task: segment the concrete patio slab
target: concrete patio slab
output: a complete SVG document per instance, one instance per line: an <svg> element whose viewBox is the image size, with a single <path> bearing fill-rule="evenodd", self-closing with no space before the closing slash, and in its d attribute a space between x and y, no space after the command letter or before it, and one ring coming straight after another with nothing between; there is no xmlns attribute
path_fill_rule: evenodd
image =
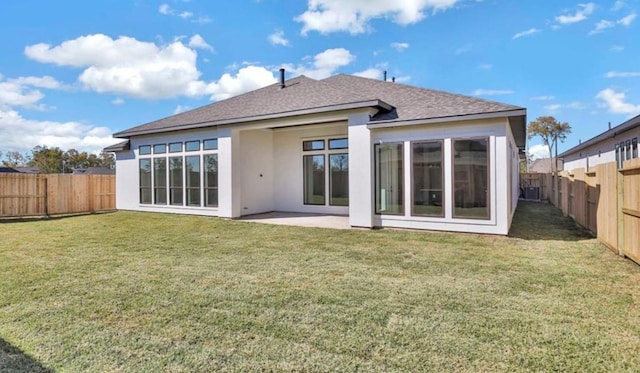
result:
<svg viewBox="0 0 640 373"><path fill-rule="evenodd" d="M270 212L266 213L244 216L238 219L240 221L244 221L268 224L284 225L308 227L339 229L350 229L349 220L349 216L318 214L282 212Z"/></svg>

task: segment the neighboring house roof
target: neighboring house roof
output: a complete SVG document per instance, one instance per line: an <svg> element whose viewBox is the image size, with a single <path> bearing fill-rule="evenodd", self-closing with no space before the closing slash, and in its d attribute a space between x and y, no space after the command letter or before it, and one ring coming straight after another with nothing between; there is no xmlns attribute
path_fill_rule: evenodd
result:
<svg viewBox="0 0 640 373"><path fill-rule="evenodd" d="M592 138L573 147L558 155L558 157L565 157L572 154L579 152L584 149L600 142L607 139L616 137L617 135L635 128L640 127L640 115L638 115L621 124L606 131Z"/></svg>
<svg viewBox="0 0 640 373"><path fill-rule="evenodd" d="M120 151L129 150L130 149L130 145L128 140L124 140L126 141L123 141L107 147L103 149L106 152L116 152Z"/></svg>
<svg viewBox="0 0 640 373"><path fill-rule="evenodd" d="M72 174L81 174L102 175L115 175L115 171L116 170L103 167L89 167L85 169L75 169Z"/></svg>
<svg viewBox="0 0 640 373"><path fill-rule="evenodd" d="M537 159L532 162L529 166L529 173L552 173L551 158L540 158L542 159ZM562 160L559 160L558 165L558 170L563 170L563 164Z"/></svg>
<svg viewBox="0 0 640 373"><path fill-rule="evenodd" d="M19 173L19 171L11 167L0 167L0 173Z"/></svg>
<svg viewBox="0 0 640 373"><path fill-rule="evenodd" d="M41 172L40 171L38 167L26 166L28 167L14 167L14 169L21 173L33 174L37 174Z"/></svg>
<svg viewBox="0 0 640 373"><path fill-rule="evenodd" d="M381 109L369 123L401 122L421 119L447 118L492 113L496 116L508 116L509 112L520 111L512 115L525 116L524 108L471 97L415 87L402 84L341 74L320 81L301 76L285 81L284 88L278 83L237 96L116 133L114 137L128 138L132 136L250 121L358 108L375 107Z"/></svg>

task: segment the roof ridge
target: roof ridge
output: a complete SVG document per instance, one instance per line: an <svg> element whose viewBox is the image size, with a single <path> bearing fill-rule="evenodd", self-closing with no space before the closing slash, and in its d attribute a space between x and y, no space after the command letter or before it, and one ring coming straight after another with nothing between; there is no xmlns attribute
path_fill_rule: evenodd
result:
<svg viewBox="0 0 640 373"><path fill-rule="evenodd" d="M159 120L163 120L171 118L180 118L197 111L202 111L215 105L232 99L239 98L265 90L280 85L280 82L275 82L275 83L237 95L221 100L214 101L207 104L162 118L157 120L153 120L127 129L124 131L118 131L123 132L135 131L136 129L158 121ZM295 77L285 80L285 87L287 86L287 82L291 82L295 80L301 80L305 79L313 82L317 82L320 80L313 79L302 74Z"/></svg>
<svg viewBox="0 0 640 373"><path fill-rule="evenodd" d="M517 105L507 104L497 101L481 98L474 96L468 95L430 88L426 88L394 81L388 81L348 74L340 73L324 79L320 81L322 81L343 76L350 78L359 79L372 82L376 84L385 84L397 86L399 85L402 86L420 91L430 92L440 94L446 94L452 96L476 100L488 103L501 105L506 106L510 106L516 108L524 109L525 108Z"/></svg>

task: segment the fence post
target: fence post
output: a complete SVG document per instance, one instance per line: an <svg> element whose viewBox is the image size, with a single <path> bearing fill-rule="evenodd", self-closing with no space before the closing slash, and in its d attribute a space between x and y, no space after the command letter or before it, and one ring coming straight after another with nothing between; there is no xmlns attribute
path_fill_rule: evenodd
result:
<svg viewBox="0 0 640 373"><path fill-rule="evenodd" d="M616 208L617 212L617 219L618 237L617 241L618 247L618 255L625 257L624 248L624 216L623 212L624 200L624 174L617 169L617 181L616 185L617 195L617 204Z"/></svg>
<svg viewBox="0 0 640 373"><path fill-rule="evenodd" d="M46 176L44 176L44 203L45 213L45 217L50 217L49 214L49 209L48 202L49 204L48 191L48 177Z"/></svg>
<svg viewBox="0 0 640 373"><path fill-rule="evenodd" d="M95 180L94 175L88 175L88 183L89 181L88 190L89 191L87 194L88 204L90 214L91 213L95 213L94 208L95 194L94 196L95 191L94 180Z"/></svg>

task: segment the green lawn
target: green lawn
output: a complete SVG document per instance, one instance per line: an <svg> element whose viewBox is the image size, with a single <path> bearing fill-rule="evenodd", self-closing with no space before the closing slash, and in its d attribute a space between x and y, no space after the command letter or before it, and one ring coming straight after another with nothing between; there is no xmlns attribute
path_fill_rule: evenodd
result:
<svg viewBox="0 0 640 373"><path fill-rule="evenodd" d="M547 205L528 203L521 205L510 237L384 230L331 230L267 225L200 217L125 212L26 222L20 221L0 223L0 371L203 371L425 371L640 371L640 267L615 255Z"/></svg>

